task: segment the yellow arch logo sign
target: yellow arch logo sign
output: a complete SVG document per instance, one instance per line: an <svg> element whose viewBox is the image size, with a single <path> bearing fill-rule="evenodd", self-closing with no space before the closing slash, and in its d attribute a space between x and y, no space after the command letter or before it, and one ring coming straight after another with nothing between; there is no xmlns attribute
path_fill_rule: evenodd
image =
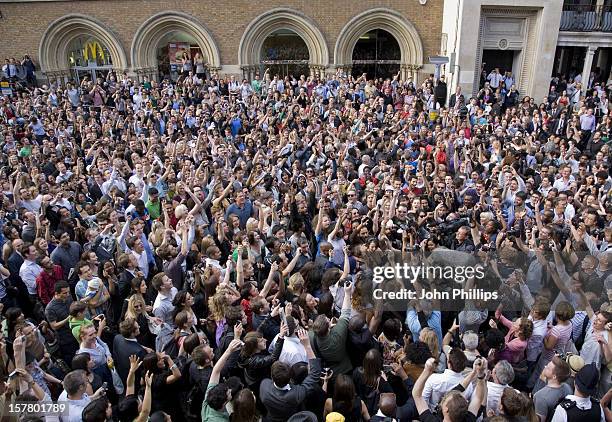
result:
<svg viewBox="0 0 612 422"><path fill-rule="evenodd" d="M95 60L99 57L104 61L105 59L105 54L103 49L99 42L95 41L91 41L86 44L83 52L83 56L86 61Z"/></svg>

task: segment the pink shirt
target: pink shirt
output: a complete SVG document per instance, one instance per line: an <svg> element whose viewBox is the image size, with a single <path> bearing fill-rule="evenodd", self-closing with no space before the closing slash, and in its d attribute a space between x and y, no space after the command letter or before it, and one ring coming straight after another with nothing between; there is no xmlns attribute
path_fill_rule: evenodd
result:
<svg viewBox="0 0 612 422"><path fill-rule="evenodd" d="M513 326L512 321L508 320L502 314L499 319L501 323L509 329L509 331L505 337L505 349L498 354L499 359L506 360L511 363L514 364L518 363L525 358L525 352L527 345L527 340L521 340L517 335L517 331Z"/></svg>

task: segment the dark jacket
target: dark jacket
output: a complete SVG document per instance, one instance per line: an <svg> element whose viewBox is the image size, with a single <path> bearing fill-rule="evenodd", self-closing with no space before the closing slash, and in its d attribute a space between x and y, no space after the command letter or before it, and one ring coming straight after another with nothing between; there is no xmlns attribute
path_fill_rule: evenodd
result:
<svg viewBox="0 0 612 422"><path fill-rule="evenodd" d="M434 95L437 102L440 103L440 106L444 107L446 102L447 96L447 84L439 79L438 83L434 89Z"/></svg>
<svg viewBox="0 0 612 422"><path fill-rule="evenodd" d="M246 382L249 387L259 384L264 378L270 377L270 368L273 362L278 360L282 351L284 342L284 338L279 338L276 343L272 354L268 354L267 352L261 352L245 358L240 357L239 366L243 368Z"/></svg>
<svg viewBox="0 0 612 422"><path fill-rule="evenodd" d="M280 389L276 387L271 379L267 378L262 381L260 388L260 395L262 402L268 411L268 415L263 420L267 422L284 422L288 420L290 416L302 410L302 406L309 392L314 390L318 384L321 373L321 361L318 359L310 359L309 364L309 373L303 383L298 385L291 385L291 390Z"/></svg>
<svg viewBox="0 0 612 422"><path fill-rule="evenodd" d="M131 355L135 355L142 360L147 353L143 346L134 340L129 340L119 334L114 337L113 344L113 358L117 372L125 386L126 384L127 376L129 372L130 365L129 358Z"/></svg>
<svg viewBox="0 0 612 422"><path fill-rule="evenodd" d="M14 286L17 281L21 281L19 274L20 268L24 261L24 258L18 253L15 250L9 257L7 261L7 267L10 273L9 278Z"/></svg>

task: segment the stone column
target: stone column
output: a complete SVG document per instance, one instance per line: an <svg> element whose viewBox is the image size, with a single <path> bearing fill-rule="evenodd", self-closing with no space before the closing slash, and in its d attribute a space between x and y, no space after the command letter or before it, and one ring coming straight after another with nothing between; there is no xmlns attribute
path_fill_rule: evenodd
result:
<svg viewBox="0 0 612 422"><path fill-rule="evenodd" d="M557 73L561 73L561 71L564 67L564 61L566 57L566 49L563 47L561 47L560 50L558 65L558 68L552 70ZM556 63L552 65L555 66L558 64Z"/></svg>
<svg viewBox="0 0 612 422"><path fill-rule="evenodd" d="M406 64L401 64L400 67L400 79L403 81L407 81L411 76L411 74L410 65Z"/></svg>
<svg viewBox="0 0 612 422"><path fill-rule="evenodd" d="M419 69L423 66L419 65L408 65L409 72L409 76L413 83L416 88L418 84L418 77Z"/></svg>
<svg viewBox="0 0 612 422"><path fill-rule="evenodd" d="M586 54L582 74L582 91L581 95L584 95L588 89L588 87L590 76L593 60L594 55L598 47L594 46L588 46Z"/></svg>
<svg viewBox="0 0 612 422"><path fill-rule="evenodd" d="M251 66L247 66L243 65L244 66L240 66L241 71L242 69L243 78L245 78L249 80L251 80Z"/></svg>
<svg viewBox="0 0 612 422"><path fill-rule="evenodd" d="M317 64L311 64L309 67L311 77L312 76L316 76L317 74L321 77L325 78L325 67L321 65Z"/></svg>

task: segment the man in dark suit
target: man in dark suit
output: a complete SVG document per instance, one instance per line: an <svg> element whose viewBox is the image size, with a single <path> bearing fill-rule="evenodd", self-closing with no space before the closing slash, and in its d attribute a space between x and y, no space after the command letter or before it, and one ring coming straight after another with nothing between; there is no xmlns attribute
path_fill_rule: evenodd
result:
<svg viewBox="0 0 612 422"><path fill-rule="evenodd" d="M94 174L93 179L90 179L88 183L89 191L89 195L93 200L97 202L97 201L104 196L102 189L102 185L104 181L102 176L99 174Z"/></svg>
<svg viewBox="0 0 612 422"><path fill-rule="evenodd" d="M134 355L141 359L151 350L148 350L137 342L136 338L140 333L139 325L135 319L127 318L119 324L119 328L120 334L115 336L113 342L113 358L117 372L125 386L130 365L129 357Z"/></svg>
<svg viewBox="0 0 612 422"><path fill-rule="evenodd" d="M278 361L273 363L271 370L271 379L268 378L263 380L260 387L260 397L268 412L267 421L274 422L282 422L287 420L294 414L302 410L302 406L309 392L311 392L318 383L321 375L321 361L317 359L311 346L308 334L305 330L299 330L298 335L300 341L304 347L309 361L309 373L302 384L289 386L291 369L288 364Z"/></svg>
<svg viewBox="0 0 612 422"><path fill-rule="evenodd" d="M10 272L9 278L13 283L19 278L19 272L24 260L22 256L19 251L25 242L21 239L16 239L12 241L13 252L9 257L7 261L7 266Z"/></svg>
<svg viewBox="0 0 612 422"><path fill-rule="evenodd" d="M118 257L118 266L124 270L118 274L117 288L114 294L111 295L111 303L112 311L110 314L111 321L108 321L110 325L115 326L119 324L123 310L123 306L126 300L129 296L131 292L131 283L137 274L136 269L137 263L134 257L130 254L123 254Z"/></svg>
<svg viewBox="0 0 612 422"><path fill-rule="evenodd" d="M551 121L549 125L550 131L553 134L560 136L565 136L568 122L567 115L567 111L562 111L558 117Z"/></svg>
<svg viewBox="0 0 612 422"><path fill-rule="evenodd" d="M434 90L435 101L440 104L441 107L445 107L447 96L447 91L448 87L445 81L445 76L441 75ZM456 102L456 97L455 100Z"/></svg>
<svg viewBox="0 0 612 422"><path fill-rule="evenodd" d="M24 244L23 239L16 239L12 241L13 251L7 261L7 266L10 274L8 279L10 286L18 288L17 298L16 299L20 308L21 308L26 316L32 316L33 305L30 300L27 288L20 276L20 270L21 266L24 262L24 259L20 251Z"/></svg>
<svg viewBox="0 0 612 422"><path fill-rule="evenodd" d="M465 98L461 92L461 87L457 85L456 91L455 93L451 95L449 102L449 108L454 108L457 102L460 98L463 98L463 102L465 103Z"/></svg>
<svg viewBox="0 0 612 422"><path fill-rule="evenodd" d="M558 106L557 102L555 102L550 106L549 111L549 115L550 115L552 119L558 119L560 114L561 114L562 109Z"/></svg>

